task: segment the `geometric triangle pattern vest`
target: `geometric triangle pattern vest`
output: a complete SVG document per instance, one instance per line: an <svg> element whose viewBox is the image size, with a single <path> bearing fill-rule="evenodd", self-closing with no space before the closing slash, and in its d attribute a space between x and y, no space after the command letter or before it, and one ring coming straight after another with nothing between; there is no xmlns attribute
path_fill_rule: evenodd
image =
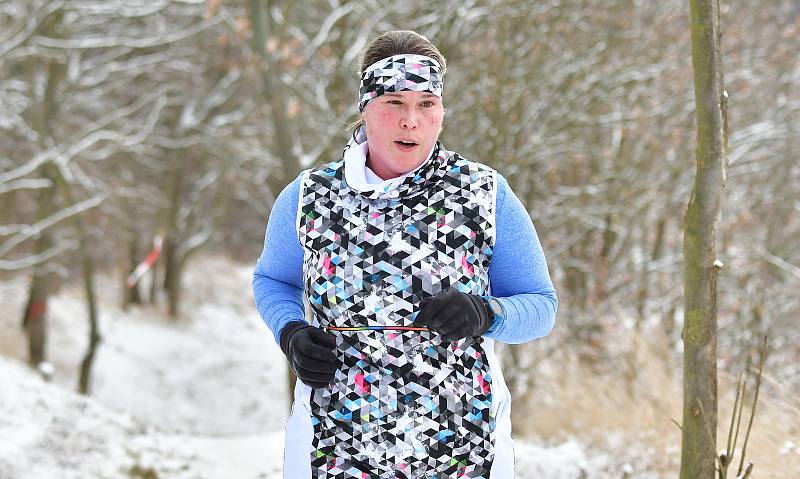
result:
<svg viewBox="0 0 800 479"><path fill-rule="evenodd" d="M494 457L496 419L492 411L493 383L481 336L448 342L432 331L381 329L386 327L411 326L422 299L453 288L463 292L483 295L490 293L488 272L495 240L496 172L487 166L467 160L437 144L431 157L403 182L387 191L358 191L348 187L343 159L311 170L301 183L297 225L304 256L305 295L317 323L335 336L339 366L331 386L311 390L310 407L313 434L310 457L312 478L488 478ZM338 330L338 328L371 327L366 330Z"/></svg>

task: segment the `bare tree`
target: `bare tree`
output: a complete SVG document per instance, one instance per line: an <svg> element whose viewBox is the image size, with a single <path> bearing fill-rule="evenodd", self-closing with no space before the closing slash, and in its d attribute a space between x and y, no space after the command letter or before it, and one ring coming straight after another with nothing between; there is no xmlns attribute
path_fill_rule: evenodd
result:
<svg viewBox="0 0 800 479"><path fill-rule="evenodd" d="M682 430L682 448L680 477L684 479L713 479L715 475L717 414L717 275L723 264L717 257L716 232L722 194L725 184L725 165L727 153L727 109L724 85L720 29L719 0L690 0L692 52L694 70L697 125L696 175L684 222L684 290L685 314L683 334L684 348L684 400Z"/></svg>

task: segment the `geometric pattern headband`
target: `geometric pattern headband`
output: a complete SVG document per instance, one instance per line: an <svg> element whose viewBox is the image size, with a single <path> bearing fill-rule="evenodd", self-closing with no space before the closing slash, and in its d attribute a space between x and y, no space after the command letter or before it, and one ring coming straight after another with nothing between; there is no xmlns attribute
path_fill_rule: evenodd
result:
<svg viewBox="0 0 800 479"><path fill-rule="evenodd" d="M408 91L429 92L441 98L443 90L443 85L441 75L441 67L437 61L427 56L412 54L401 54L382 59L369 66L362 74L359 98L359 111L363 112L369 101L382 95L391 92Z"/></svg>

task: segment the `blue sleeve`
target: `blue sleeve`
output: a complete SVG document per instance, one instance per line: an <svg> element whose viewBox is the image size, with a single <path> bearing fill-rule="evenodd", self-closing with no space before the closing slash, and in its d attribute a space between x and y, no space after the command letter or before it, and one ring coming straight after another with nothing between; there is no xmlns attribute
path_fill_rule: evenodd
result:
<svg viewBox="0 0 800 479"><path fill-rule="evenodd" d="M280 334L284 326L291 321L304 321L302 265L303 261L303 250L298 238L296 226L296 217L302 173L281 192L276 200L270 213L266 231L263 251L256 264L252 282L253 292L256 307L262 319L274 334L276 342L280 345Z"/></svg>
<svg viewBox="0 0 800 479"><path fill-rule="evenodd" d="M505 343L518 344L545 336L553 329L558 303L557 296L550 277L545 257L533 223L528 213L503 176L497 173L496 226L497 235L489 271L492 296L497 297L504 308L504 317L497 320L485 335Z"/></svg>

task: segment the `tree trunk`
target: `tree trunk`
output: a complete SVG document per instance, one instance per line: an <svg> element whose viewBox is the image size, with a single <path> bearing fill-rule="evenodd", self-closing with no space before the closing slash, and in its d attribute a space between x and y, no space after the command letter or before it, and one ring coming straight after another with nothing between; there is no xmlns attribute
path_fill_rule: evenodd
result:
<svg viewBox="0 0 800 479"><path fill-rule="evenodd" d="M168 307L168 313L171 318L177 318L178 313L179 291L179 262L177 256L177 247L176 242L172 237L167 237L164 242L164 263L165 267L164 280L164 289L167 293Z"/></svg>
<svg viewBox="0 0 800 479"><path fill-rule="evenodd" d="M180 311L181 287L184 261L180 258L177 257L177 252L173 249L172 262L172 266L169 277L170 281L168 291L168 313L170 317L177 318Z"/></svg>
<svg viewBox="0 0 800 479"><path fill-rule="evenodd" d="M46 349L47 333L47 309L48 299L56 279L48 264L44 263L35 267L30 289L28 302L24 312L22 325L28 339L28 362L31 367L36 368L47 359ZM56 193L54 181L50 187L41 189L38 196L37 219L47 218L55 212ZM36 255L42 254L53 246L52 234L49 230L45 229L39 235L35 242L34 249ZM53 181L52 166L47 166L44 170L44 176Z"/></svg>
<svg viewBox="0 0 800 479"><path fill-rule="evenodd" d="M96 351L101 339L99 332L97 305L94 283L94 265L90 252L88 236L81 215L74 215L71 220L78 238L78 247L81 260L81 268L88 312L89 330L89 344L81 364L78 388L79 393L86 395L90 394L91 372ZM74 201L70 186L61 174L57 171L56 182L67 204L72 205Z"/></svg>
<svg viewBox="0 0 800 479"><path fill-rule="evenodd" d="M46 361L47 313L47 303L49 295L55 284L56 278L46 263L35 266L29 297L22 324L28 338L29 356L29 364L34 368ZM54 58L47 63L47 79L42 101L31 109L31 123L37 133L37 143L40 149L46 149L49 141L53 136L52 124L58 113L58 103L55 98L58 86L65 73L66 67ZM55 213L57 201L55 181L58 175L54 165L45 165L43 169L43 176L52 182L50 187L42 189L38 195L37 220L44 219ZM65 36L60 30L64 11L57 8L43 25L42 30L43 34L57 38ZM35 254L39 255L52 247L53 243L51 232L46 229L39 234L34 246ZM34 64L30 64L33 76L36 69Z"/></svg>
<svg viewBox="0 0 800 479"><path fill-rule="evenodd" d="M696 175L684 222L684 327L683 331L684 351L684 398L680 479L715 479L717 413L717 356L716 283L719 266L716 256L716 225L725 178L724 172L727 144L726 105L720 43L719 0L689 0L690 8L697 128Z"/></svg>
<svg viewBox="0 0 800 479"><path fill-rule="evenodd" d="M609 260L609 257L614 244L618 238L613 230L614 222L611 214L607 214L605 220L605 227L602 233L602 245L599 254L593 255L591 259L594 284L591 293L591 307L596 308L603 304L608 298L609 273L612 267Z"/></svg>
<svg viewBox="0 0 800 479"><path fill-rule="evenodd" d="M88 240L80 218L76 216L76 228L79 232L79 246L81 258L81 266L83 277L87 304L89 325L89 344L83 359L81 366L78 391L82 394L87 395L91 393L91 372L97 347L101 340L99 329L97 306L94 284L94 264L87 245Z"/></svg>
<svg viewBox="0 0 800 479"><path fill-rule="evenodd" d="M155 304L157 299L158 290L159 266L160 261L156 261L151 268L150 272L152 280L150 284L149 299L149 304Z"/></svg>
<svg viewBox="0 0 800 479"><path fill-rule="evenodd" d="M294 142L289 125L286 102L287 95L283 91L279 76L280 68L266 49L267 34L277 38L276 32L271 32L270 15L270 3L262 0L250 0L248 13L253 31L252 40L253 50L260 56L263 63L261 70L262 94L265 100L269 103L275 140L274 151L277 157L282 159L283 163L282 167L275 176L270 175L269 184L273 191L281 191L291 177L300 172L300 165L299 160L293 152L292 146ZM296 378L292 370L288 367L288 386L291 395L296 383Z"/></svg>
<svg viewBox="0 0 800 479"><path fill-rule="evenodd" d="M122 300L122 309L127 311L131 303L132 304L141 304L142 302L138 281L132 288L127 286L127 276L134 271L138 264L139 260L139 252L137 246L137 239L134 234L129 240L128 245L128 260L124 270L128 274L123 275L122 282L123 291Z"/></svg>
<svg viewBox="0 0 800 479"><path fill-rule="evenodd" d="M171 164L167 186L169 198L169 204L165 222L165 234L163 246L164 262L164 280L163 287L167 294L168 304L168 315L174 319L178 317L179 283L179 264L178 251L181 237L178 220L183 185L182 176L183 160L179 151L171 160Z"/></svg>
<svg viewBox="0 0 800 479"><path fill-rule="evenodd" d="M637 313L635 329L638 334L642 331L642 323L646 318L650 287L649 288L650 276L650 264L658 261L663 256L663 252L665 240L666 216L661 216L657 222L656 227L652 250L649 261L644 262L641 272L640 281L641 285L637 297L636 305ZM647 231L643 224L642 242L647 245Z"/></svg>
<svg viewBox="0 0 800 479"><path fill-rule="evenodd" d="M270 177L269 182L274 191L281 191L293 176L300 172L299 161L293 150L294 141L287 112L287 100L289 96L282 84L279 75L281 67L265 48L268 34L274 39L281 37L277 32L271 31L270 16L270 3L263 0L249 0L249 7L250 22L253 30L252 41L252 46L255 52L260 56L263 63L261 70L262 90L262 96L269 103L274 133L273 137L276 143L273 147L276 156L283 161L282 167L275 175Z"/></svg>
<svg viewBox="0 0 800 479"><path fill-rule="evenodd" d="M28 363L34 369L41 363L46 361L47 319L47 301L52 282L52 273L46 271L45 267L39 266L34 273L29 294L29 299L23 317L22 325L28 339ZM37 240L37 252L39 242Z"/></svg>

